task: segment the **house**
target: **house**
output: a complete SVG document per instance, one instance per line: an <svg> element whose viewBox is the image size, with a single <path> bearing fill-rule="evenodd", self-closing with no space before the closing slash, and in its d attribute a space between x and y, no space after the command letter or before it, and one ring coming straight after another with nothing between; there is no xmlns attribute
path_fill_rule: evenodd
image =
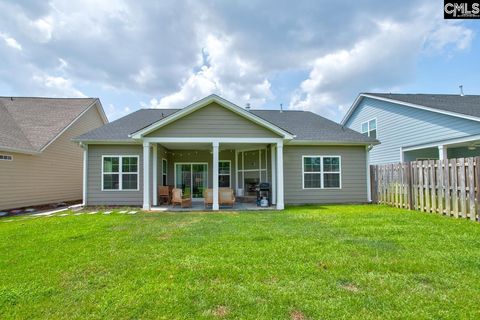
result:
<svg viewBox="0 0 480 320"><path fill-rule="evenodd" d="M367 148L378 141L342 126L311 112L270 110L246 110L216 95L210 95L182 109L142 109L76 138L84 147L84 199L86 205L141 205L147 210L157 205L157 185L174 186L191 195L194 200L202 199L205 188L213 188L213 210L219 210L218 187L233 188L237 196L250 196L254 194L254 186L261 182L271 183L272 201L278 209L284 209L284 203L323 203L368 202L367 169Z"/></svg>
<svg viewBox="0 0 480 320"><path fill-rule="evenodd" d="M371 164L379 164L418 160L455 158L476 156L480 155L480 95L415 94L365 93L361 93L346 114L341 123L347 127L379 140L381 144L377 145L369 152Z"/></svg>
<svg viewBox="0 0 480 320"><path fill-rule="evenodd" d="M70 201L82 199L82 171L83 153L78 144L71 141L72 138L101 126L108 122L99 100L91 98L37 98L15 97L0 97L0 210Z"/></svg>

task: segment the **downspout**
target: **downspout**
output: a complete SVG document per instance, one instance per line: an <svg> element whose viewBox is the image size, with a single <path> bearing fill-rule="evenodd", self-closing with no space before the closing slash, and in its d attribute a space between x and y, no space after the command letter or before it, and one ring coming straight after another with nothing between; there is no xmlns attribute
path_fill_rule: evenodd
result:
<svg viewBox="0 0 480 320"><path fill-rule="evenodd" d="M371 193L371 182L370 171L369 156L369 152L371 149L371 145L367 145L366 147L365 145L366 155L366 177L367 195L367 199L368 203L371 203L372 202Z"/></svg>

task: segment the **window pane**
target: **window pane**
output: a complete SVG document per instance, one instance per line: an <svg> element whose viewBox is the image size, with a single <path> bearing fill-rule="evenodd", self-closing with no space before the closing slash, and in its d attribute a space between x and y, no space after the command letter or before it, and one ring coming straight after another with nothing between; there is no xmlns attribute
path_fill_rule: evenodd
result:
<svg viewBox="0 0 480 320"><path fill-rule="evenodd" d="M324 187L327 188L339 188L340 186L340 174L338 173L328 173L324 174Z"/></svg>
<svg viewBox="0 0 480 320"><path fill-rule="evenodd" d="M103 189L106 190L118 190L119 188L119 174L104 174Z"/></svg>
<svg viewBox="0 0 480 320"><path fill-rule="evenodd" d="M323 171L326 172L339 172L340 170L340 159L337 157L327 157L323 158Z"/></svg>
<svg viewBox="0 0 480 320"><path fill-rule="evenodd" d="M137 188L137 174L123 174L122 177L122 189L125 190L136 190Z"/></svg>
<svg viewBox="0 0 480 320"><path fill-rule="evenodd" d="M321 174L317 173L305 173L304 176L304 188L320 188L321 186Z"/></svg>
<svg viewBox="0 0 480 320"><path fill-rule="evenodd" d="M320 157L304 157L304 172L320 172Z"/></svg>
<svg viewBox="0 0 480 320"><path fill-rule="evenodd" d="M162 176L162 184L163 186L167 186L167 176L168 175L164 174Z"/></svg>
<svg viewBox="0 0 480 320"><path fill-rule="evenodd" d="M117 157L104 157L103 169L104 167L104 172L119 172L119 158Z"/></svg>
<svg viewBox="0 0 480 320"><path fill-rule="evenodd" d="M361 132L363 133L367 133L368 131L368 122L364 122L366 123L362 123L362 125Z"/></svg>
<svg viewBox="0 0 480 320"><path fill-rule="evenodd" d="M138 162L136 157L123 157L122 160L122 171L125 172L138 172Z"/></svg>
<svg viewBox="0 0 480 320"><path fill-rule="evenodd" d="M230 176L228 175L220 175L219 178L219 187L230 187Z"/></svg>
<svg viewBox="0 0 480 320"><path fill-rule="evenodd" d="M219 174L230 174L230 162L219 162Z"/></svg>
<svg viewBox="0 0 480 320"><path fill-rule="evenodd" d="M167 162L166 160L162 160L162 172L165 176L167 173Z"/></svg>
<svg viewBox="0 0 480 320"><path fill-rule="evenodd" d="M370 130L375 130L376 128L376 119L372 119L374 120L370 120L369 123L369 130L372 131Z"/></svg>
<svg viewBox="0 0 480 320"><path fill-rule="evenodd" d="M373 130L369 132L369 136L376 139L377 137L376 130Z"/></svg>

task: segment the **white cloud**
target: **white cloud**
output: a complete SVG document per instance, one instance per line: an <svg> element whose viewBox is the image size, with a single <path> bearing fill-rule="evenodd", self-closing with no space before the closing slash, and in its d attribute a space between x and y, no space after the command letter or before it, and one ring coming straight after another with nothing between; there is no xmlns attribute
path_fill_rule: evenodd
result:
<svg viewBox="0 0 480 320"><path fill-rule="evenodd" d="M22 46L19 44L15 38L11 37L7 34L3 33L0 33L0 38L2 38L7 46L16 49L20 51L22 50Z"/></svg>
<svg viewBox="0 0 480 320"><path fill-rule="evenodd" d="M197 72L191 72L185 81L183 81L179 90L173 93L163 97L159 100L153 98L150 102L150 107L159 108L167 108L182 107L213 93L217 93L223 97L239 104L249 103L254 107L262 106L267 100L272 98L271 86L268 80L262 75L257 73L257 69L254 63L243 59L235 53L231 45L231 40L225 36L217 36L210 34L206 37L206 44L202 51L202 55L207 59L198 59L202 62Z"/></svg>
<svg viewBox="0 0 480 320"><path fill-rule="evenodd" d="M436 20L426 20L424 16L412 20L399 22L390 20L376 21L376 34L358 40L351 48L334 51L318 58L313 61L309 77L305 79L291 97L290 108L295 109L311 110L339 121L341 115L359 92L370 90L388 90L405 83L413 77L417 60L423 50L438 52L451 45L458 50L466 49L472 40L472 31L463 26Z"/></svg>
<svg viewBox="0 0 480 320"><path fill-rule="evenodd" d="M38 87L43 88L43 94L41 95L46 95L56 97L83 97L87 96L73 86L73 82L70 80L60 76L53 76L46 74L37 74L32 77L32 82Z"/></svg>

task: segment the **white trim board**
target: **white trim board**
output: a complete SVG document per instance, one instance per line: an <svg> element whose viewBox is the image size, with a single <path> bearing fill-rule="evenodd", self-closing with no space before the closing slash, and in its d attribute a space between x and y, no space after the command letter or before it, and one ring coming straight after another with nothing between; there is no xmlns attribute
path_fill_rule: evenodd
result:
<svg viewBox="0 0 480 320"><path fill-rule="evenodd" d="M432 148L437 147L443 145L447 146L449 145L468 142L479 140L480 140L480 135L473 135L471 136L457 138L446 140L432 142L418 145L409 146L401 147L401 150L404 152L428 148Z"/></svg>
<svg viewBox="0 0 480 320"><path fill-rule="evenodd" d="M129 135L131 137L135 139L140 139L145 135L192 113L214 102L231 111L259 125L264 127L286 139L293 139L294 135L274 125L260 117L236 105L229 101L214 94L212 94L174 113L173 114Z"/></svg>
<svg viewBox="0 0 480 320"><path fill-rule="evenodd" d="M342 125L345 125L348 120L362 100L364 98L369 98L401 105L414 108L433 112L452 116L461 118L480 122L480 118L478 117L463 114L455 112L438 109L416 104L414 104L398 100L385 98L367 94L361 93L356 99L343 118L341 122Z"/></svg>

